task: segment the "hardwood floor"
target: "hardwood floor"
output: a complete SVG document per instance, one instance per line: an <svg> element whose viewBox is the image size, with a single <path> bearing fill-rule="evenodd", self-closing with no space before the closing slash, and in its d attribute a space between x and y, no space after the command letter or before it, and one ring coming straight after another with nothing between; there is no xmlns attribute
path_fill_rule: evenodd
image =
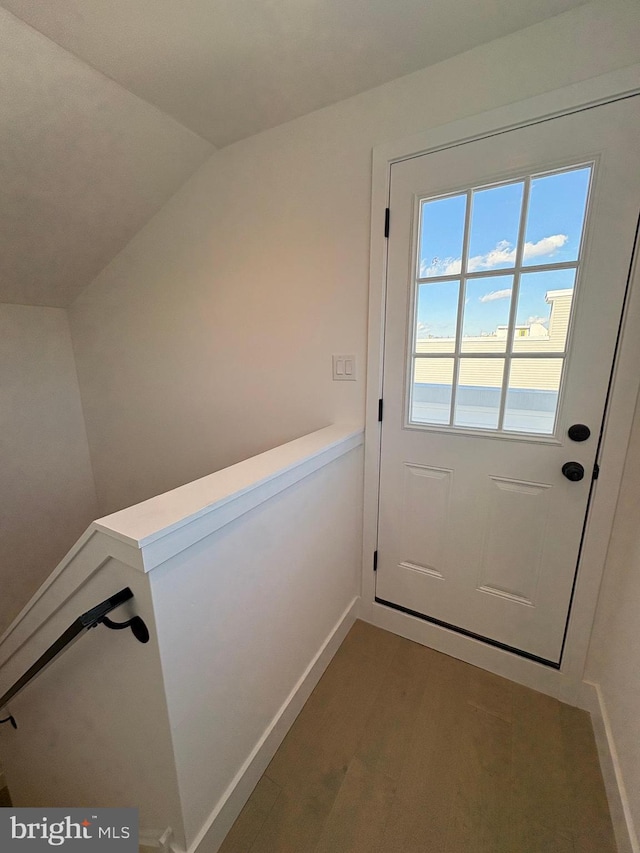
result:
<svg viewBox="0 0 640 853"><path fill-rule="evenodd" d="M587 713L361 622L357 622L321 679L220 848L221 853L614 853L616 848L590 720Z"/></svg>

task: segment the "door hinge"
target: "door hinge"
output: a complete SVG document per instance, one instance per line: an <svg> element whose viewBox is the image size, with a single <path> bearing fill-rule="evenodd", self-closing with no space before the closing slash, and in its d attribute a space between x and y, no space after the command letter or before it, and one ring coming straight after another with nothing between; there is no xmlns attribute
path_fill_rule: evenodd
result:
<svg viewBox="0 0 640 853"><path fill-rule="evenodd" d="M600 467L598 463L596 462L593 469L592 480L594 480L598 479L600 471Z"/></svg>
<svg viewBox="0 0 640 853"><path fill-rule="evenodd" d="M385 238L389 238L390 216L390 208L387 207L385 210L385 217L384 234Z"/></svg>
<svg viewBox="0 0 640 853"><path fill-rule="evenodd" d="M383 399L381 398L379 399L378 408L378 421L382 423L383 413Z"/></svg>
<svg viewBox="0 0 640 853"><path fill-rule="evenodd" d="M379 551L375 550L373 556L373 571L377 573L378 556L378 552Z"/></svg>

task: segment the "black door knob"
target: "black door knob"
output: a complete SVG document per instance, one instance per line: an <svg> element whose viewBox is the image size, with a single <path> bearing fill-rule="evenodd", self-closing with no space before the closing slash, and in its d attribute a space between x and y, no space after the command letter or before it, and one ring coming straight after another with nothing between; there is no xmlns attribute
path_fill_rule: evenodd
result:
<svg viewBox="0 0 640 853"><path fill-rule="evenodd" d="M584 424L577 423L572 425L568 430L568 435L571 440L578 442L586 441L591 436L591 432L588 426Z"/></svg>
<svg viewBox="0 0 640 853"><path fill-rule="evenodd" d="M570 461L563 464L562 471L563 475L568 479L575 482L582 480L584 476L584 468L582 464L574 461Z"/></svg>

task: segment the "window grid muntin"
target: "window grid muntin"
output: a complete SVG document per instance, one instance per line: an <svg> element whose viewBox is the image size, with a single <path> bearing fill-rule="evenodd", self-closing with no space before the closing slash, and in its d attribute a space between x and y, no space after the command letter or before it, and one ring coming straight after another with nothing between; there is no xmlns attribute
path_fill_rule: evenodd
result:
<svg viewBox="0 0 640 853"><path fill-rule="evenodd" d="M515 333L515 327L518 305L522 263L524 256L524 247L530 197L531 177L527 175L525 179L518 234L518 243L516 249L515 270L512 289L505 362L499 407L499 414L497 427L498 431L503 429L506 397L511 369L511 356L513 352L513 344Z"/></svg>
<svg viewBox="0 0 640 853"><path fill-rule="evenodd" d="M575 301L584 246L593 180L595 162L580 163L434 196L418 198L418 237L416 244L412 317L414 326L410 351L410 388L407 397L409 409L408 426L423 428L449 429L480 434L500 434L545 439L553 436L557 426L569 344L575 311ZM523 264L530 196L531 183L536 179L584 169L589 169L589 174L576 260L545 264ZM562 270L575 269L573 293L564 350L551 352L513 352L521 275L526 273ZM469 272L467 268L474 192L524 182L514 267ZM562 363L553 427L550 433L519 432L514 430L504 430L506 399L509 388L512 361L524 358L562 358ZM462 331L467 279L500 276L513 277L506 351L491 353L462 351ZM420 277L420 240L424 203L466 194L466 205L463 244L460 271L448 275ZM466 428L454 424L460 362L460 358L501 358L505 360L500 398L499 422L496 428ZM417 353L417 293L420 285L453 282L459 281L459 292L454 351L439 353ZM454 358L454 373L450 407L449 424L413 421L415 361L419 358L431 359Z"/></svg>
<svg viewBox="0 0 640 853"><path fill-rule="evenodd" d="M455 415L460 365L460 356L462 336L462 327L466 293L466 275L471 223L472 190L468 189L466 193L466 205L460 274L459 279L460 283L456 324L456 336L454 352L454 367L452 385L452 391L450 405L449 426L452 427Z"/></svg>
<svg viewBox="0 0 640 853"><path fill-rule="evenodd" d="M550 264L528 265L522 265L518 271L522 274L569 269L577 268L578 260L574 261L566 261ZM507 277L516 274L516 267L506 267L494 269L466 272L465 279L475 279L504 276ZM461 273L456 274L428 277L416 277L415 281L417 285L426 284L435 284L459 278Z"/></svg>

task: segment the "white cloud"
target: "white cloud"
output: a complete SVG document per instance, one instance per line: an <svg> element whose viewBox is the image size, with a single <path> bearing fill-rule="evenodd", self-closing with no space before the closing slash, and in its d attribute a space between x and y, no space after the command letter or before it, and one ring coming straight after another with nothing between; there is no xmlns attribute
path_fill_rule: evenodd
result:
<svg viewBox="0 0 640 853"><path fill-rule="evenodd" d="M428 338L432 333L432 324L422 322L418 322L417 327L417 337L420 339Z"/></svg>
<svg viewBox="0 0 640 853"><path fill-rule="evenodd" d="M480 270L491 269L497 266L514 266L516 258L516 249L507 241L500 241L493 250L484 255L475 256L469 259L468 269L472 272ZM524 262L532 258L552 255L565 244L568 239L567 235L559 234L546 237L535 243L526 242L523 250Z"/></svg>
<svg viewBox="0 0 640 853"><path fill-rule="evenodd" d="M502 289L504 290L493 291L483 295L484 296L479 297L479 302L484 303L508 298L511 296L512 290L510 289Z"/></svg>
<svg viewBox="0 0 640 853"><path fill-rule="evenodd" d="M506 266L515 264L516 251L508 241L500 241L493 250L483 255L474 256L469 259L468 270L472 272L480 270L494 268L497 266Z"/></svg>
<svg viewBox="0 0 640 853"><path fill-rule="evenodd" d="M549 317L539 316L534 316L532 315L527 318L525 325L529 325L538 324L545 326L547 326L549 322Z"/></svg>
<svg viewBox="0 0 640 853"><path fill-rule="evenodd" d="M469 259L468 268L470 272L493 269L497 267L514 266L516 257L516 248L510 243L504 240L497 243L495 247L486 254L474 256ZM546 236L539 241L525 243L523 255L525 261L538 257L552 256L558 249L564 246L568 239L567 235L561 234ZM461 270L461 258L442 258L435 257L429 265L423 261L420 267L420 277L428 277L459 274Z"/></svg>
<svg viewBox="0 0 640 853"><path fill-rule="evenodd" d="M442 259L435 257L428 265L424 260L420 266L420 277L429 277L449 275L455 275L461 272L461 259L448 258Z"/></svg>
<svg viewBox="0 0 640 853"><path fill-rule="evenodd" d="M526 242L524 248L524 256L525 260L534 257L550 255L554 254L558 249L564 246L568 239L568 235L558 234L546 237L535 243Z"/></svg>
<svg viewBox="0 0 640 853"><path fill-rule="evenodd" d="M417 336L419 339L434 338L453 337L454 333L449 323L431 323L417 322Z"/></svg>

